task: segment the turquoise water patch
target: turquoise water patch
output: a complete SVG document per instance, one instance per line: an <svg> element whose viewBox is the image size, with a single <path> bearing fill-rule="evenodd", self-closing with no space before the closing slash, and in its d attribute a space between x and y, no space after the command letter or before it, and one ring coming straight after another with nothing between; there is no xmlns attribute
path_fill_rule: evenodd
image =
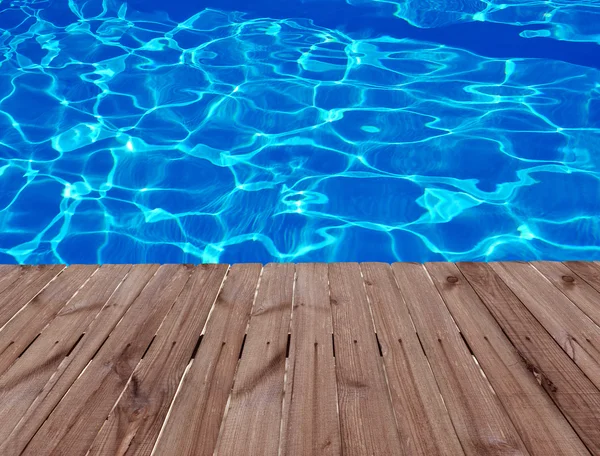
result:
<svg viewBox="0 0 600 456"><path fill-rule="evenodd" d="M555 58L544 57L549 42L571 46L595 46L596 29L581 19L583 13L598 14L597 2L505 4L454 2L452 8L435 2L322 1L315 9L312 2L249 5L224 0L219 9L132 1L0 1L0 261L12 263L354 261L398 261L600 258L600 71L596 60L557 50ZM496 55L489 37L489 54L445 43L444 26L453 23L466 28L475 22L486 27L502 26L503 33L523 43L539 43L539 56ZM377 28L384 18L408 24L416 36L407 37ZM332 4L346 15L348 26L334 26L329 8ZM415 37L425 28L440 31L432 40ZM539 26L535 40L527 27Z"/></svg>

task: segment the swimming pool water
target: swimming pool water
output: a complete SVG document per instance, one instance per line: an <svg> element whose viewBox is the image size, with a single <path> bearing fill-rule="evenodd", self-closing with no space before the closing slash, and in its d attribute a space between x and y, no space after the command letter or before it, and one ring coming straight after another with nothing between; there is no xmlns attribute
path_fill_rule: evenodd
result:
<svg viewBox="0 0 600 456"><path fill-rule="evenodd" d="M190 1L120 0L0 0L0 263L358 261L600 259L600 0L485 0L288 0L284 2L227 0Z"/></svg>

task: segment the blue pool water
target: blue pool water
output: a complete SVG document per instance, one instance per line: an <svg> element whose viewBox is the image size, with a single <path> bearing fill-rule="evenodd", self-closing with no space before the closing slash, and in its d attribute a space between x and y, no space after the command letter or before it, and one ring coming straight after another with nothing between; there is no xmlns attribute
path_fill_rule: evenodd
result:
<svg viewBox="0 0 600 456"><path fill-rule="evenodd" d="M600 0L285 0L198 0L0 0L0 263L358 261L397 261L539 259L600 259Z"/></svg>

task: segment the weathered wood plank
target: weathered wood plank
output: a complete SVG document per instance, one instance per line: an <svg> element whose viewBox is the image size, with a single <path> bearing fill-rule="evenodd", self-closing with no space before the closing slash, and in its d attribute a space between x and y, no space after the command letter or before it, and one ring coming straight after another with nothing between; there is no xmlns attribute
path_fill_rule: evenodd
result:
<svg viewBox="0 0 600 456"><path fill-rule="evenodd" d="M294 377L294 373L293 364L291 364L292 357L291 350L290 355L286 360L285 367L284 390L284 395L282 407L282 414L280 444L280 448L281 454L286 454L285 449L292 445L287 442L289 437L288 431L290 419L291 399L293 391L291 383ZM315 454L308 451L310 451L307 447L306 452L308 454ZM337 395L334 400L337 404ZM290 333L290 341L292 337ZM296 449L296 453L300 452ZM292 344L290 343L290 350ZM335 375L334 377L334 383L335 381ZM316 415L319 412L315 412ZM336 417L337 419L337 412Z"/></svg>
<svg viewBox="0 0 600 456"><path fill-rule="evenodd" d="M506 337L498 324L455 265L451 263L427 263L426 267L457 325L470 346L475 356L524 442L531 455L546 456L551 454L584 455L589 453L569 423L540 385L515 348Z"/></svg>
<svg viewBox="0 0 600 456"><path fill-rule="evenodd" d="M294 280L294 264L275 264L271 263L264 267L258 292L251 316L242 358L239 364L217 447L216 454L228 456L254 454L277 456L279 447L286 354L291 315Z"/></svg>
<svg viewBox="0 0 600 456"><path fill-rule="evenodd" d="M332 307L336 357L336 371L342 444L342 452L346 455L380 455L402 454L402 448L378 347L366 294L359 266L355 263L335 263L329 265L330 299Z"/></svg>
<svg viewBox="0 0 600 456"><path fill-rule="evenodd" d="M31 370L37 370L33 356L42 346L37 346L37 340L24 356L23 360L15 364L8 373L13 378L32 377L36 383L32 384L21 380L27 393L20 389L21 400L27 403L35 399L8 438L0 440L0 454L20 454L37 431L98 350L148 282L158 269L158 265L134 265L125 279L96 317L85 330L83 337L78 344L76 341L80 334L71 334L63 325L63 319L55 319L43 333L50 335L63 334L65 345L77 343L72 352L61 361L49 358L42 362L44 367L48 363L60 362L55 373L50 368L46 373L46 384L42 383L43 378L37 375L31 377ZM135 312L143 312L146 305L146 301L137 301ZM149 297L157 290L153 284L151 290L144 296ZM129 316L123 324L128 324ZM35 345L37 350L31 351Z"/></svg>
<svg viewBox="0 0 600 456"><path fill-rule="evenodd" d="M0 295L0 329L24 306L32 299L54 278L64 269L64 265L43 265L27 267L21 277L17 280L8 285Z"/></svg>
<svg viewBox="0 0 600 456"><path fill-rule="evenodd" d="M175 397L171 410L155 448L155 454L168 456L173 455L212 455L215 449L222 419L233 382L233 378L255 294L257 284L261 270L261 265L253 264L239 264L231 268L209 318L202 342L191 366L182 381L179 392Z"/></svg>
<svg viewBox="0 0 600 456"><path fill-rule="evenodd" d="M33 266L15 265L0 265L0 294L4 292L7 288L18 280L20 280Z"/></svg>
<svg viewBox="0 0 600 456"><path fill-rule="evenodd" d="M404 263L394 263L392 267L401 291L409 307L410 313L449 412L464 452L469 455L529 454L498 398L492 391L488 382L481 374L440 295L423 265Z"/></svg>
<svg viewBox="0 0 600 456"><path fill-rule="evenodd" d="M383 454L600 454L600 264L575 262L482 265L439 265L332 264L268 265L259 281L261 265L236 265L219 293L220 280L206 277L203 268L222 279L227 266L103 266L92 274L93 266L0 266L0 454L103 454L276 454L288 455ZM250 327L240 362L238 358L247 322ZM284 357L292 311L289 360ZM207 318L206 335L198 339ZM202 341L196 355L191 359L196 343ZM252 313L257 281L260 285ZM294 268L297 280L293 299Z"/></svg>
<svg viewBox="0 0 600 456"><path fill-rule="evenodd" d="M492 268L552 336L555 340L596 386L600 389L600 328L589 318L569 299L554 286L551 282L529 263L507 262L505 263L491 263Z"/></svg>
<svg viewBox="0 0 600 456"><path fill-rule="evenodd" d="M597 291L600 292L600 262L569 261L564 263L568 268L574 272L581 278L584 280Z"/></svg>
<svg viewBox="0 0 600 456"><path fill-rule="evenodd" d="M434 376L417 336L410 317L407 306L396 283L392 270L388 264L378 263L363 263L361 266L385 365L389 385L405 454L412 455L457 455L464 454L443 401Z"/></svg>
<svg viewBox="0 0 600 456"><path fill-rule="evenodd" d="M596 325L600 325L600 293L582 279L564 264L556 262L545 262L540 261L530 263L564 294L586 315L594 321Z"/></svg>
<svg viewBox="0 0 600 456"><path fill-rule="evenodd" d="M551 398L571 424L588 448L595 454L600 454L600 394L598 390L559 346L541 324L527 309L504 282L495 273L489 265L481 263L459 263L458 267L467 279L518 351L526 366L535 376Z"/></svg>
<svg viewBox="0 0 600 456"><path fill-rule="evenodd" d="M202 265L196 269L157 333L152 345L136 370L124 393L94 441L89 455L150 455L181 379L189 362L228 268L226 265Z"/></svg>
<svg viewBox="0 0 600 456"><path fill-rule="evenodd" d="M129 270L131 266L102 266L83 287L56 316L50 324L27 350L5 374L0 377L0 442L4 442L60 364L75 345L85 329L99 312ZM46 324L46 319L39 316L51 317L55 312L48 312L53 305L56 309L70 297L93 270L90 266L84 268L73 266L65 271L38 296L39 300L29 306L14 319L9 322L7 328L18 342L19 348L13 351L5 350L0 356L0 364L2 370L16 359L25 344L29 344L41 326ZM25 321L17 321L23 317Z"/></svg>
<svg viewBox="0 0 600 456"><path fill-rule="evenodd" d="M337 393L332 335L333 331L328 282L328 268L326 264L306 263L296 265L296 282L291 330L288 376L286 387L287 394L284 412L282 443L282 454L289 456L317 455L322 456L330 455L335 456L340 454L341 449L339 419L337 411Z"/></svg>
<svg viewBox="0 0 600 456"><path fill-rule="evenodd" d="M67 268L42 291L29 302L0 332L0 375L4 373L28 346L40 333L45 326L52 320L97 269L97 266L85 265L76 265ZM44 350L49 351L53 345L47 345ZM106 279L103 274L100 280ZM104 302L98 304L102 306Z"/></svg>
<svg viewBox="0 0 600 456"><path fill-rule="evenodd" d="M82 374L75 382L27 446L23 454L38 455L52 452L56 454L84 455L90 447L100 428L106 419L167 313L182 290L190 275L190 268L184 265L167 265L160 268L149 285L155 285L146 287L136 301L144 302L144 306L140 308L134 304Z"/></svg>

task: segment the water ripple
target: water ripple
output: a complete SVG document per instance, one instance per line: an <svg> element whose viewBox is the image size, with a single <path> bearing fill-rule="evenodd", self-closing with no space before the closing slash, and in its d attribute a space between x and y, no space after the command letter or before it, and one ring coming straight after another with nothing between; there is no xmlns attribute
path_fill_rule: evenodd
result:
<svg viewBox="0 0 600 456"><path fill-rule="evenodd" d="M520 35L525 38L545 37L561 40L600 43L600 0L594 0L428 0L345 0L350 5L380 5L382 14L392 14L416 27L425 28L433 28L453 24L469 22L488 22L518 26L533 26L533 28L522 31Z"/></svg>
<svg viewBox="0 0 600 456"><path fill-rule="evenodd" d="M114 1L28 2L5 8L0 16L0 150L0 259L9 262L192 262L380 260L387 261L600 258L600 71L559 61L532 59L493 59L437 44L389 37L362 38L314 25L310 20L250 18L241 13L205 10L180 23L163 15L140 13Z"/></svg>

